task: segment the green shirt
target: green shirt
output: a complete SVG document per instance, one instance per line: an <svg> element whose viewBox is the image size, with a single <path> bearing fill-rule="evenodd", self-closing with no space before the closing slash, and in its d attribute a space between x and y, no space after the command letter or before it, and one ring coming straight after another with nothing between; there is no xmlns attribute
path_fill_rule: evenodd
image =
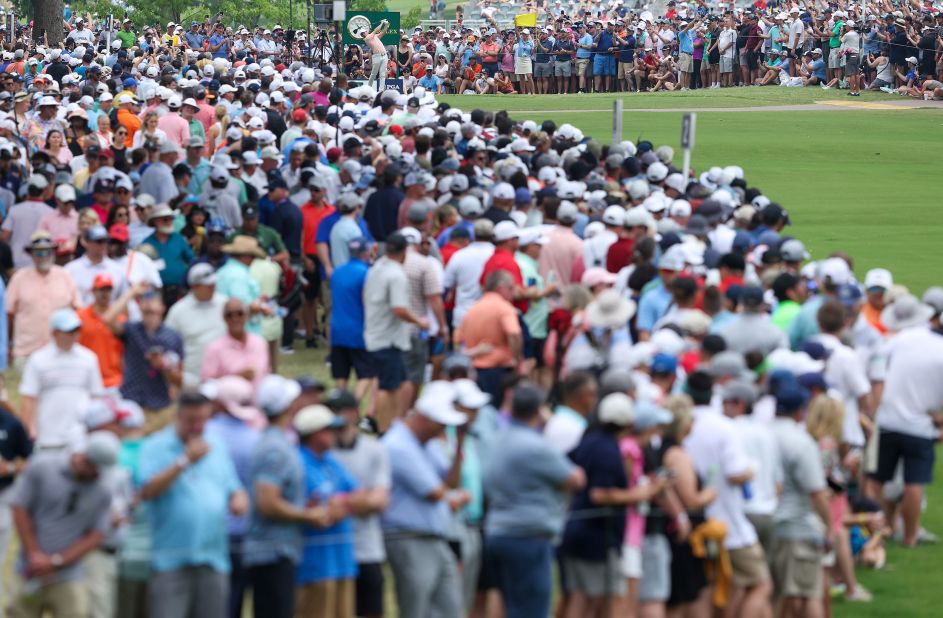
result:
<svg viewBox="0 0 943 618"><path fill-rule="evenodd" d="M832 36L829 40L829 44L830 48L835 48L839 47L840 43L840 37L844 23L843 21L838 21L835 25L832 31Z"/></svg>
<svg viewBox="0 0 943 618"><path fill-rule="evenodd" d="M256 233L252 234L245 232L241 228L232 233L230 240L238 235L243 235L254 236L258 241L261 248L270 256L287 251L286 247L279 234L272 228L262 224L258 224Z"/></svg>
<svg viewBox="0 0 943 618"><path fill-rule="evenodd" d="M788 333L791 325L793 321L799 313L801 309L801 304L791 300L787 300L780 303L771 318L773 324L782 330Z"/></svg>
<svg viewBox="0 0 943 618"><path fill-rule="evenodd" d="M121 47L124 49L128 49L136 44L136 36L134 32L121 30L116 33L116 38L121 41Z"/></svg>
<svg viewBox="0 0 943 618"><path fill-rule="evenodd" d="M539 300L531 300L523 319L528 329L530 336L535 339L544 339L548 336L547 321L549 313L548 304L544 297ZM515 260L519 266L525 287L535 287L539 290L543 290L544 282L538 271L537 262L527 255L518 251L515 255Z"/></svg>
<svg viewBox="0 0 943 618"><path fill-rule="evenodd" d="M204 128L202 123L194 117L189 122L189 129L191 138L194 137L198 137L202 138L205 142L206 137Z"/></svg>

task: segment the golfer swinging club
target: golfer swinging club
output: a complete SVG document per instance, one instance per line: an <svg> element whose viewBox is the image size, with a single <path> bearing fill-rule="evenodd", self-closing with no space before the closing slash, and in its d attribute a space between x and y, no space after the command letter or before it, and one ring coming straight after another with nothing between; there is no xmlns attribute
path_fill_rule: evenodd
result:
<svg viewBox="0 0 943 618"><path fill-rule="evenodd" d="M372 68L368 83L372 87L378 92L385 90L385 82L387 74L387 66L388 58L385 46L382 41L382 37L386 34L389 28L389 22L384 18L375 29L364 37L364 41L372 52Z"/></svg>

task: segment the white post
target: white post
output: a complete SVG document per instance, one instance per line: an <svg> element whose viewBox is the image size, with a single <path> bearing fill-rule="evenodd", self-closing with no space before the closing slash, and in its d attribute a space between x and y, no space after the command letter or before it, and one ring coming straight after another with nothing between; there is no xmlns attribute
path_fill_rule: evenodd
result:
<svg viewBox="0 0 943 618"><path fill-rule="evenodd" d="M624 103L622 99L617 99L614 101L613 120L613 133L612 144L614 145L622 141L623 112Z"/></svg>
<svg viewBox="0 0 943 618"><path fill-rule="evenodd" d="M683 176L687 184L690 169L690 164L691 152L694 146L695 141L696 113L684 113L682 120L681 143L683 150Z"/></svg>

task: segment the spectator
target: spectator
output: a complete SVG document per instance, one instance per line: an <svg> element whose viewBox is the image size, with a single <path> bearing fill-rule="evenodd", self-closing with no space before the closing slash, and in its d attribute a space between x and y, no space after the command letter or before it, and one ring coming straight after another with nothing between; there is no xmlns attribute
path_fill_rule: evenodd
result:
<svg viewBox="0 0 943 618"><path fill-rule="evenodd" d="M485 548L503 600L508 618L549 615L551 595L551 568L554 542L563 532L562 508L565 491L576 491L585 487L586 477L583 471L551 447L537 432L544 396L541 390L528 382L516 387L513 393L510 426L494 443L491 457L485 468L485 479L490 507L485 519Z"/></svg>
<svg viewBox="0 0 943 618"><path fill-rule="evenodd" d="M169 309L165 322L167 326L180 334L183 342L183 386L194 387L199 384L204 355L209 345L225 334L225 322L220 320L226 300L224 296L216 292L217 274L210 264L196 264L188 271L187 280L190 292Z"/></svg>
<svg viewBox="0 0 943 618"><path fill-rule="evenodd" d="M13 526L11 503L14 483L23 471L26 462L33 450L33 445L24 426L16 415L5 405L0 405L0 555L6 556L12 538ZM6 600L8 594L5 580L0 580L0 593Z"/></svg>
<svg viewBox="0 0 943 618"><path fill-rule="evenodd" d="M116 337L105 320L105 316L110 308L114 284L110 274L101 273L96 276L92 285L93 302L77 312L82 323L78 340L79 344L95 353L101 372L102 382L105 389L116 390L121 386L123 378L122 356L124 351L122 341Z"/></svg>
<svg viewBox="0 0 943 618"><path fill-rule="evenodd" d="M142 446L138 475L141 497L150 503L152 541L149 615L155 618L225 616L228 598L230 564L225 519L227 513L242 515L247 511L248 501L225 447L203 432L213 410L210 401L198 391L186 389L181 392L175 422L151 436Z"/></svg>
<svg viewBox="0 0 943 618"><path fill-rule="evenodd" d="M247 331L248 309L239 299L231 298L224 304L222 315L226 325L227 332L223 336L209 344L205 351L201 374L201 380L218 378L228 375L239 375L257 386L264 377L270 373L270 364L267 343L259 336Z"/></svg>
<svg viewBox="0 0 943 618"><path fill-rule="evenodd" d="M118 438L108 432L94 432L80 449L72 453L65 451L50 453L32 459L15 485L11 499L13 518L23 547L17 573L24 581L24 590L10 601L10 615L23 616L41 614L47 610L55 616L85 615L90 605L84 578L83 559L100 545L110 525L110 507L112 498L107 478L109 470L116 462L120 445Z"/></svg>
<svg viewBox="0 0 943 618"><path fill-rule="evenodd" d="M19 268L29 267L30 263L30 257L27 248L44 217L55 212L45 201L48 197L49 189L48 179L40 174L32 174L27 180L26 200L13 205L10 209L0 228L0 240L9 244L13 253L14 267Z"/></svg>
<svg viewBox="0 0 943 618"><path fill-rule="evenodd" d="M85 242L85 253L67 264L66 269L75 282L78 289L82 306L87 305L94 301L93 290L93 283L98 274L108 274L113 280L113 299L125 291L126 283L125 272L107 256L106 247L109 237L107 229L101 225L96 225L88 229L83 235Z"/></svg>
<svg viewBox="0 0 943 618"><path fill-rule="evenodd" d="M356 372L357 378L355 393L360 399L364 396L370 383L377 376L377 370L364 342L364 312L363 289L369 269L368 260L373 248L364 238L358 237L348 242L350 259L345 265L335 270L330 282L332 304L330 337L331 345L331 373L336 386L341 389L345 389L352 369Z"/></svg>
<svg viewBox="0 0 943 618"><path fill-rule="evenodd" d="M258 335L261 331L260 315L269 315L271 310L263 306L263 301L259 284L252 276L250 268L255 259L262 259L266 257L259 246L258 241L250 236L239 235L234 237L229 244L223 246L222 250L230 257L217 273L216 289L224 298L240 300L249 312L248 331Z"/></svg>
<svg viewBox="0 0 943 618"><path fill-rule="evenodd" d="M163 261L164 267L160 271L163 286L162 293L165 305L169 306L182 297L186 271L194 258L193 252L185 238L174 229L174 213L169 206L162 204L153 208L147 222L155 227L153 234L145 239L142 244L153 246L159 259Z"/></svg>

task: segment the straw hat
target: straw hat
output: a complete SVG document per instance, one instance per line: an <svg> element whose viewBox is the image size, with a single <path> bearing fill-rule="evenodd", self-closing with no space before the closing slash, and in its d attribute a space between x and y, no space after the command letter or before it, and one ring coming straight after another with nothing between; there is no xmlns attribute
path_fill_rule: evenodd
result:
<svg viewBox="0 0 943 618"><path fill-rule="evenodd" d="M244 235L239 235L234 237L231 243L223 245L222 249L225 253L236 256L250 255L260 258L266 257L265 253L262 251L256 238Z"/></svg>

